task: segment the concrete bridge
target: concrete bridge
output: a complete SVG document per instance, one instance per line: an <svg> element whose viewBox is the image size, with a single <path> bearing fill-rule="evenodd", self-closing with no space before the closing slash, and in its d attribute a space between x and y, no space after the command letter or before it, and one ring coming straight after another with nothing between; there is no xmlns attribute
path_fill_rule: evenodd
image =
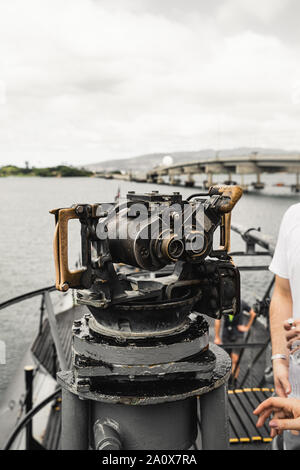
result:
<svg viewBox="0 0 300 470"><path fill-rule="evenodd" d="M244 175L255 175L256 180L253 184L254 188L259 190L263 189L265 185L261 180L262 173L283 173L295 174L295 184L290 187L295 192L300 192L300 154L268 155L262 155L255 153L247 156L219 157L212 159L174 164L168 167L164 166L156 167L147 173L147 182L152 183L161 183L173 185L177 185L181 176L185 175L185 185L192 188L195 184L194 175L203 174L207 175L207 179L204 182L204 187L209 187L214 183L213 179L214 175L218 174L227 175L228 180L225 183L232 183L232 175L240 175L241 179L240 183L246 191L249 185L244 184Z"/></svg>

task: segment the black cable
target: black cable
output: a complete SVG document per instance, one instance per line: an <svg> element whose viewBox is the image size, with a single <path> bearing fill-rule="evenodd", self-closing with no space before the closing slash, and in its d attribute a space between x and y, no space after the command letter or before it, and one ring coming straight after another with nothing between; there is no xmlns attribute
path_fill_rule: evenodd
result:
<svg viewBox="0 0 300 470"><path fill-rule="evenodd" d="M196 197L205 197L209 196L209 193L197 193L195 194L194 194L190 196L186 199L187 202Z"/></svg>
<svg viewBox="0 0 300 470"><path fill-rule="evenodd" d="M29 411L19 423L17 427L14 429L3 448L3 450L9 450L11 446L20 432L35 415L43 408L49 403L59 396L61 393L61 389L58 389L37 405Z"/></svg>
<svg viewBox="0 0 300 470"><path fill-rule="evenodd" d="M49 286L51 287L47 287L36 290L16 297L8 300L2 303L0 303L0 310L3 309L20 302L42 294L47 291L52 292L56 290L56 286Z"/></svg>

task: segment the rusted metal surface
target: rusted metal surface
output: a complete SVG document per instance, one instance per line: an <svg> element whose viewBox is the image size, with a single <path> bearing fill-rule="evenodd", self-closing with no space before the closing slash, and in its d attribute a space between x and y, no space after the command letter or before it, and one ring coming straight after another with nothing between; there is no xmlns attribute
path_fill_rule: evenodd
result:
<svg viewBox="0 0 300 470"><path fill-rule="evenodd" d="M102 361L94 361L88 360L81 356L75 356L76 377L106 377L109 369L110 377L124 377L128 376L135 377L137 380L140 376L144 378L149 377L150 379L159 375L162 377L170 374L191 373L195 373L205 380L209 380L215 367L216 360L215 355L208 350L207 350L198 354L189 360L174 361L162 364L145 365L139 364L133 365L109 364Z"/></svg>
<svg viewBox="0 0 300 470"><path fill-rule="evenodd" d="M120 278L115 272L113 263L123 263L150 271L159 270L171 262L181 262L185 264L184 271L189 267L191 274L185 280L195 281L198 272L193 272L192 265L204 262L206 257L210 256L229 260L227 252L230 244L230 213L242 194L242 189L237 186L211 187L206 201L195 198L190 201L184 201L178 192L171 195L161 195L156 192L140 195L129 193L124 203L111 204L109 209L105 211L105 204L79 204L67 209L57 209L51 212L55 215L56 225L54 243L54 254L56 269L56 285L59 290L66 290L70 287L88 290L78 294L79 302L98 308L106 308L110 305L133 301L140 297L151 297L154 301L158 291L154 289L144 289L140 286L133 286L126 277ZM70 271L68 265L68 221L75 218L79 219L81 226L82 248L82 269ZM220 250L213 250L213 236L219 225L221 229ZM96 253L96 257L91 257L92 245ZM197 241L197 248L190 242ZM137 211L136 206L145 208ZM157 283L157 288L164 288Z"/></svg>
<svg viewBox="0 0 300 470"><path fill-rule="evenodd" d="M58 277L57 289L64 290L67 285L78 289L78 302L87 306L90 312L74 322L72 333L72 365L69 371L65 369L57 374L57 379L63 390L62 449L81 447L140 449L187 449L195 442L197 434L196 396L212 395L207 401L211 409L217 408L215 425L227 422L225 402L219 399L230 374L231 362L226 352L214 345L209 345L208 324L200 314L204 313L214 318L220 318L225 314L237 314L240 307L240 286L239 273L228 254L230 243L230 213L241 196L241 187L213 187L205 200L195 198L184 202L180 194L161 195L157 192L142 195L128 194L126 201L108 208L103 204L94 205L82 204L66 209L55 211L56 221L55 253ZM71 273L68 269L67 251L68 247L67 224L71 218L79 218L81 225L82 251L82 270ZM122 263L146 270L144 276L134 276L131 271L117 270L114 263ZM148 272L157 272L172 261L174 270L147 277ZM220 246L218 250L213 249L214 232L220 227ZM83 429L74 431L75 444L69 436L76 424L77 413ZM184 230L183 238L179 238L177 221ZM113 230L114 224L124 236L119 238ZM78 442L83 431L88 441ZM209 410L202 411L204 424ZM143 204L143 209L136 210L135 203ZM174 419L179 423L175 430L171 424ZM180 210L185 218L180 221ZM191 210L184 212L185 204ZM112 429L108 422L115 424ZM219 444L225 440L220 437Z"/></svg>
<svg viewBox="0 0 300 470"><path fill-rule="evenodd" d="M219 208L220 212L224 214L229 213L232 211L237 203L241 198L243 194L243 189L239 186L229 186L223 185L225 186L215 186L209 189L209 194L212 195L216 194L224 196L219 203Z"/></svg>
<svg viewBox="0 0 300 470"><path fill-rule="evenodd" d="M50 212L55 215L56 223L54 241L53 240L54 255L56 274L56 288L61 291L66 291L70 288L78 286L82 274L85 270L85 268L73 271L69 271L68 258L68 221L74 219L79 219L79 216L76 212L75 208L70 208L66 209L55 209Z"/></svg>
<svg viewBox="0 0 300 470"><path fill-rule="evenodd" d="M167 335L163 338L149 337L148 335L139 341L137 340L104 336L92 334L87 324L82 323L81 327L75 329L73 340L74 353L95 360L100 360L113 364L135 365L136 364L162 364L174 361L179 361L197 354L208 347L208 324L204 321L202 317L198 317L191 322L189 328L183 332L176 335Z"/></svg>
<svg viewBox="0 0 300 470"><path fill-rule="evenodd" d="M211 380L205 381L201 381L201 379L181 383L174 381L163 394L163 381L159 381L156 386L150 385L145 393L142 390L141 396L133 395L129 396L125 394L128 384L124 387L124 391L123 395L115 393L101 393L101 385L98 391L91 391L89 381L86 381L88 385L83 393L77 390L77 385L74 380L74 375L72 371L60 371L58 374L58 383L63 387L67 388L70 392L75 394L84 399L109 403L115 403L133 405L145 405L162 403L170 400L170 402L183 400L195 396L199 396L212 391L226 383L229 377L231 369L231 360L227 353L215 345L211 345L210 347L216 358L216 363ZM106 384L103 384L104 389L110 386ZM111 388L116 389L116 386Z"/></svg>

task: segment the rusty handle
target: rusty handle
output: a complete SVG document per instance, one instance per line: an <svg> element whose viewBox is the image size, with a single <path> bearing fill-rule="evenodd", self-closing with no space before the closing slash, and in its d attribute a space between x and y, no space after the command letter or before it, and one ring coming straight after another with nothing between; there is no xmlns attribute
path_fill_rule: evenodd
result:
<svg viewBox="0 0 300 470"><path fill-rule="evenodd" d="M65 209L57 209L50 212L55 215L56 221L54 240L53 244L56 275L56 288L61 291L65 292L70 288L79 288L81 285L81 277L86 268L70 271L68 263L68 224L69 220L79 218L74 208L69 208Z"/></svg>
<svg viewBox="0 0 300 470"><path fill-rule="evenodd" d="M228 253L230 251L231 235L231 213L233 209L242 196L243 194L243 189L239 186L217 186L211 187L209 191L210 195L219 195L223 197L219 202L217 207L219 212L222 216L221 220L220 233L220 250Z"/></svg>
<svg viewBox="0 0 300 470"><path fill-rule="evenodd" d="M231 247L231 212L228 213L223 215L222 218L220 228L220 245L219 250L221 250L228 253L230 251Z"/></svg>
<svg viewBox="0 0 300 470"><path fill-rule="evenodd" d="M219 204L218 209L221 214L226 214L232 211L235 206L242 196L243 194L243 189L239 186L223 186L214 186L210 188L209 193L211 195L219 195L225 197Z"/></svg>

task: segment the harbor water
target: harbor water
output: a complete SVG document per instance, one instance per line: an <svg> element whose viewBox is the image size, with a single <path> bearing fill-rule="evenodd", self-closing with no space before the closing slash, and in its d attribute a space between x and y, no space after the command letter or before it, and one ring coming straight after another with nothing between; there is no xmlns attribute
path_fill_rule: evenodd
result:
<svg viewBox="0 0 300 470"><path fill-rule="evenodd" d="M54 284L55 278L52 248L52 242L54 230L54 216L49 214L49 210L60 207L67 207L75 203L113 202L120 186L121 196L125 196L127 191L148 192L155 189L168 194L174 191L181 191L184 196L198 191L192 189L92 178L22 178L0 178L0 192L1 196L0 215L0 302L33 290ZM263 178L267 185L266 189L259 193L250 192L244 196L235 209L233 215L233 222L249 228L260 228L263 232L276 238L282 216L289 206L300 202L300 195L293 195L288 187L274 187L275 183L295 184L294 175L268 175ZM6 364L0 365L0 399L24 354L38 330L40 298L36 298L0 311L0 341L4 341L6 346ZM267 273L254 272L242 275L242 297L251 304L264 292L271 275ZM70 243L73 247L71 258L76 261L79 251L79 240L75 230L71 230ZM232 236L232 250L243 249L244 244L236 235ZM215 179L217 183L225 180L221 176ZM245 181L251 182L253 178L248 175ZM63 295L57 292L54 297Z"/></svg>

